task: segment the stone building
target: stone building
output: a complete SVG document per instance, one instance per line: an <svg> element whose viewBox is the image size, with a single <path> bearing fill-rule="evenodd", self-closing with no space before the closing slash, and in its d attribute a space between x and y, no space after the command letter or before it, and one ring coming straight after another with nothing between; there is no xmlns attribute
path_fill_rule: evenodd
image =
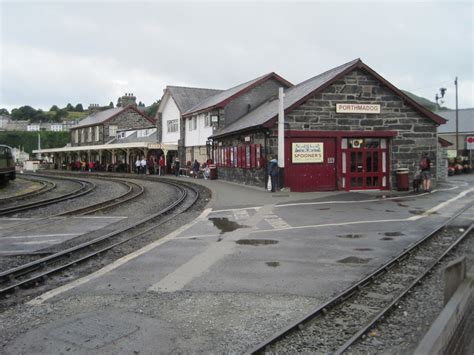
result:
<svg viewBox="0 0 474 355"><path fill-rule="evenodd" d="M438 148L437 127L447 121L415 102L361 61L358 59L332 69L294 86L286 87L284 98L284 159L279 156L279 166L284 165L282 183L293 191L388 189L396 187L396 170L405 167L413 178L422 152L427 152L432 160L434 180L436 180L437 152ZM211 136L213 143L213 156L218 168L219 178L264 187L266 179L266 158L278 154L278 132L277 121L279 100L275 98L259 106L232 122L228 122Z"/></svg>
<svg viewBox="0 0 474 355"><path fill-rule="evenodd" d="M156 122L152 119L136 108L135 100L127 101L131 98L133 99L136 97L126 95L122 97L122 102L127 102L130 104L123 107L113 108L102 111L98 111L98 105L91 105L89 108L90 115L83 119L76 125L70 128L71 141L71 146L100 145L104 144L116 138L117 131L125 129L132 129L145 128Z"/></svg>

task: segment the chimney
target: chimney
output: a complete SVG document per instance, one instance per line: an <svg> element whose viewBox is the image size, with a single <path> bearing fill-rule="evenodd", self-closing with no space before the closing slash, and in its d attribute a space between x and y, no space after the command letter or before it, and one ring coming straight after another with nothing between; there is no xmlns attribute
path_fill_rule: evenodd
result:
<svg viewBox="0 0 474 355"><path fill-rule="evenodd" d="M88 110L90 114L95 113L99 111L100 111L99 105L97 104L90 104L88 108Z"/></svg>
<svg viewBox="0 0 474 355"><path fill-rule="evenodd" d="M134 93L125 93L125 94L121 99L121 106L124 107L131 105L137 106L136 101L136 97L132 94Z"/></svg>

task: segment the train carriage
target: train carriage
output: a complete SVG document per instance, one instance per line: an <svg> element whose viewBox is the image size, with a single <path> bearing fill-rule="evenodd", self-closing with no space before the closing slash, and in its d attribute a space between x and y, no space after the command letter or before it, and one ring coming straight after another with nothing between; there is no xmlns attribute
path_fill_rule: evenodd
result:
<svg viewBox="0 0 474 355"><path fill-rule="evenodd" d="M12 148L8 146L4 145L0 145L0 184L4 184L10 180L14 180L16 178L15 163L12 152Z"/></svg>

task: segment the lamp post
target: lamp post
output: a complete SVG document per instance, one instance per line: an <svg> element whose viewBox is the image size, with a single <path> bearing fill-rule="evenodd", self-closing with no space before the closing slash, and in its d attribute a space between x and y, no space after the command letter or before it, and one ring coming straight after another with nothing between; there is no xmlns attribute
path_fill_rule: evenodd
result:
<svg viewBox="0 0 474 355"><path fill-rule="evenodd" d="M458 155L458 141L459 137L458 124L458 79L456 75L454 83L455 85L455 96L456 114L456 142L455 146L456 152L456 158Z"/></svg>

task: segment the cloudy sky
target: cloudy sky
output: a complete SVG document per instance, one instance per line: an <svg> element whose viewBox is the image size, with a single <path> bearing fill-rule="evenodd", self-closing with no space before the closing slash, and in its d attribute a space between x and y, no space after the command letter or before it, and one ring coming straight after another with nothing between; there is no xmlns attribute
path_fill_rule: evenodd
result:
<svg viewBox="0 0 474 355"><path fill-rule="evenodd" d="M181 2L83 1L0 1L1 21L1 39L0 106L8 109L28 105L46 110L55 104L62 107L69 103L81 103L86 107L91 103L105 105L126 93L134 93L138 99L149 105L160 98L166 85L175 85L225 89L273 71L295 84L358 57L396 86L432 100L440 87L446 87L445 105L455 108L454 77L459 76L459 108L474 107L473 36L473 1L390 1L304 1Z"/></svg>

